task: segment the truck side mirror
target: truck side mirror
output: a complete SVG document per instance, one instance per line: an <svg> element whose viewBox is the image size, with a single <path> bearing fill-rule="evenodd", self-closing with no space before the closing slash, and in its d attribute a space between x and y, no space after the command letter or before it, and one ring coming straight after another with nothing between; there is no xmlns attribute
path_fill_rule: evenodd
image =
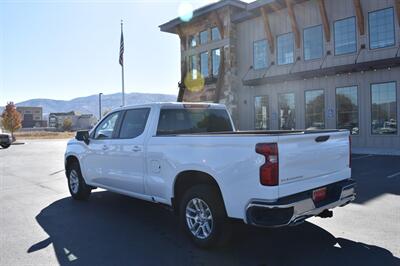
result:
<svg viewBox="0 0 400 266"><path fill-rule="evenodd" d="M75 138L76 140L85 142L86 145L88 145L90 141L89 138L89 132L87 131L77 131L76 134Z"/></svg>

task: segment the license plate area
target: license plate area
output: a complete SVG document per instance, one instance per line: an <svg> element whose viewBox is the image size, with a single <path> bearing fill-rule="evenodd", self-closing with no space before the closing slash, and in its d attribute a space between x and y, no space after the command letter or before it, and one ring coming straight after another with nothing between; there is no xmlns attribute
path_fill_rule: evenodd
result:
<svg viewBox="0 0 400 266"><path fill-rule="evenodd" d="M314 202L319 202L325 200L327 195L327 189L328 188L325 187L321 188L313 190L312 197Z"/></svg>

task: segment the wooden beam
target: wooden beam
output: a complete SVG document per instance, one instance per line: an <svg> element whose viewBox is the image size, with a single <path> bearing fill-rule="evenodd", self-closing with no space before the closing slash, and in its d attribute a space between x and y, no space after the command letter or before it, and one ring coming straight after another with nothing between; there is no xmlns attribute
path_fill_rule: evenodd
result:
<svg viewBox="0 0 400 266"><path fill-rule="evenodd" d="M221 37L221 39L224 39L224 29L223 22L220 17L217 11L213 11L213 13L212 11L210 15L211 17L211 18L216 25L220 33Z"/></svg>
<svg viewBox="0 0 400 266"><path fill-rule="evenodd" d="M265 32L268 42L271 53L274 53L275 45L274 36L272 33L270 26L268 15L266 10L265 7L261 7L261 13L263 20L264 24L264 28Z"/></svg>
<svg viewBox="0 0 400 266"><path fill-rule="evenodd" d="M300 33L295 15L294 11L293 6L292 0L285 0L286 6L288 10L288 14L290 18L292 30L293 33L295 38L295 43L297 48L300 48L301 42L300 37Z"/></svg>
<svg viewBox="0 0 400 266"><path fill-rule="evenodd" d="M282 9L285 7L283 6L278 2L273 2L269 4L269 8L274 12L278 12L283 10Z"/></svg>
<svg viewBox="0 0 400 266"><path fill-rule="evenodd" d="M397 16L399 26L400 28L400 0L395 0L395 4Z"/></svg>
<svg viewBox="0 0 400 266"><path fill-rule="evenodd" d="M324 29L325 37L327 42L330 42L331 38L331 34L329 21L327 15L325 4L325 0L318 0L318 3L320 14L322 21Z"/></svg>
<svg viewBox="0 0 400 266"><path fill-rule="evenodd" d="M358 29L361 36L365 34L365 29L364 16L361 3L361 0L353 0L353 2L356 14L357 20Z"/></svg>

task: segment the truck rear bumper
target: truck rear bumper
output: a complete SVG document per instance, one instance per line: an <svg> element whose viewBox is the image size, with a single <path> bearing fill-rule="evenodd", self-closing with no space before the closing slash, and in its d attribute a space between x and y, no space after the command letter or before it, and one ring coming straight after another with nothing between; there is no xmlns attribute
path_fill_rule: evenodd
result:
<svg viewBox="0 0 400 266"><path fill-rule="evenodd" d="M348 179L324 186L327 190L327 195L325 199L319 202L314 202L313 197L312 199L313 191L317 188L281 198L273 202L268 202L260 200L253 200L246 206L246 223L257 226L270 227L277 227L289 225L296 225L302 222L309 217L315 216L327 210L340 206L344 206L354 200L356 195L355 190L355 181L352 179Z"/></svg>

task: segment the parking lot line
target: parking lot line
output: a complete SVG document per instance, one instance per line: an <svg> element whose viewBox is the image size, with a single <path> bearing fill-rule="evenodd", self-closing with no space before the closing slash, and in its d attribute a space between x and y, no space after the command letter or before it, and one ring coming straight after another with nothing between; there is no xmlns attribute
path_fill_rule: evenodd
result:
<svg viewBox="0 0 400 266"><path fill-rule="evenodd" d="M55 175L59 173L64 171L64 169L57 171L50 174L48 175L52 176L50 175Z"/></svg>
<svg viewBox="0 0 400 266"><path fill-rule="evenodd" d="M400 176L400 172L396 172L398 173L395 173L391 175L387 176L387 178L392 178L398 176Z"/></svg>

